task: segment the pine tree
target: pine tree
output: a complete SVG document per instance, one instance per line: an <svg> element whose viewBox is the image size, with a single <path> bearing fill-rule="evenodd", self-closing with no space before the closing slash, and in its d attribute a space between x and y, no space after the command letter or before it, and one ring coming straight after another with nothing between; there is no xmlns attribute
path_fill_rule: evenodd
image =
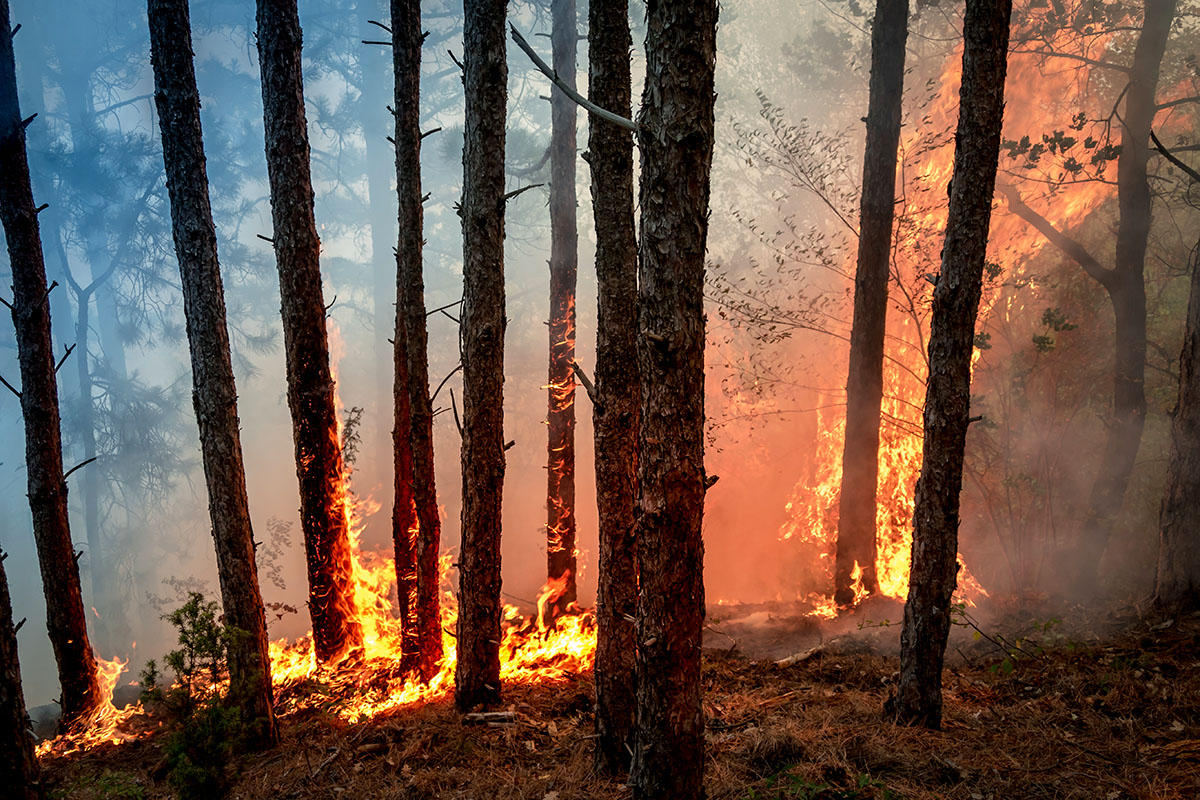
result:
<svg viewBox="0 0 1200 800"><path fill-rule="evenodd" d="M576 104L559 88L553 85L550 98L552 122L550 153L550 221L551 227L547 471L547 552L549 581L561 584L552 597L551 617L556 616L577 600L575 485L575 380L573 369L575 355L578 242L576 198ZM577 33L575 0L552 0L552 65L559 78L571 88L575 88Z"/></svg>
<svg viewBox="0 0 1200 800"><path fill-rule="evenodd" d="M242 712L251 739L262 746L277 741L264 608L259 586L237 410L237 393L232 366L226 311L206 169L187 0L147 0L155 92L171 208L172 228L180 271L194 387L193 398L200 439L225 622L239 634L231 638L227 653L230 677L227 701Z"/></svg>
<svg viewBox="0 0 1200 800"><path fill-rule="evenodd" d="M47 285L36 207L33 200L25 143L25 128L33 119L22 120L19 108L8 0L0 0L0 220L3 224L12 267L13 297L10 307L15 330L21 379L20 401L25 425L27 481L34 533L47 607L47 626L57 665L61 688L62 722L65 729L81 721L105 699L99 696L96 661L89 640L78 567L68 522L67 486L63 471L60 419L48 297L52 288Z"/></svg>
<svg viewBox="0 0 1200 800"><path fill-rule="evenodd" d="M309 603L316 654L320 661L333 661L361 645L361 633L354 604L348 524L345 506L345 472L337 431L337 415L330 363L320 269L320 244L316 228L301 64L302 38L296 0L257 0L257 38L261 72L267 161L273 224L273 241L279 274L288 388L300 492L300 510L309 582Z"/></svg>
<svg viewBox="0 0 1200 800"><path fill-rule="evenodd" d="M859 240L847 386L847 403L835 570L835 601L844 606L852 603L855 593L851 578L856 564L861 568L861 586L874 593L878 587L876 572L876 502L880 413L883 390L883 364L891 246L895 203L895 178L900 128L909 0L881 0L876 6L872 30L872 51L861 204Z"/></svg>
<svg viewBox="0 0 1200 800"><path fill-rule="evenodd" d="M637 615L637 733L630 779L637 800L695 800L703 796L704 722L701 700L700 661L704 609L702 519L707 480L704 467L704 273L714 132L714 81L717 11L716 0L655 0L647 5L646 80L639 117L641 230L638 299L638 362L641 390L640 402L637 543L640 597Z"/></svg>
<svg viewBox="0 0 1200 800"><path fill-rule="evenodd" d="M890 699L886 713L902 723L940 728L942 711L941 676L952 611L951 602L956 583L959 510L966 435L969 423L971 366L1001 136L1011 0L968 0L964 24L964 50L954 165L941 270L934 289L929 350L929 374L924 412L923 466L916 489L911 575L901 635L901 672L896 696Z"/></svg>
<svg viewBox="0 0 1200 800"><path fill-rule="evenodd" d="M411 604L413 626L412 645L416 649L418 671L427 681L436 674L442 655L442 635L440 619L438 559L441 533L435 475L432 408L428 374L428 347L423 272L423 216L420 159L421 140L419 104L422 34L419 0L391 0L391 20L395 84L394 97L397 188L399 199L399 244L397 248L397 313L395 331L396 374L406 371L406 382L402 388L398 377L395 389L397 409L403 401L401 394L407 392L413 497L417 522L412 558L414 581ZM398 414L395 428L402 430Z"/></svg>
<svg viewBox="0 0 1200 800"><path fill-rule="evenodd" d="M499 672L502 494L505 466L503 431L504 334L506 326L504 272L504 168L507 79L505 32L506 0L465 0L463 69L466 104L461 215L463 234L463 299L460 342L463 380L462 461L463 496L455 700L460 711L500 702Z"/></svg>
<svg viewBox="0 0 1200 800"><path fill-rule="evenodd" d="M599 522L599 571L597 593L597 641L595 658L597 767L615 773L628 768L633 740L636 703L634 618L638 593L634 511L637 475L637 427L639 394L637 355L637 248L633 210L633 142L631 133L608 120L589 115L588 153L595 224L598 309L595 381L592 391L596 487ZM589 4L589 99L600 107L625 117L630 117L631 87L629 56L631 45L627 0Z"/></svg>

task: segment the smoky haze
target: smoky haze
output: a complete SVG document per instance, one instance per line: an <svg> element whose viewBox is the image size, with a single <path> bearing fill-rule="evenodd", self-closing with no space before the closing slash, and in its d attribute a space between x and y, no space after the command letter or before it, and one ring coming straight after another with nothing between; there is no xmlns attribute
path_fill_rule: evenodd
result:
<svg viewBox="0 0 1200 800"><path fill-rule="evenodd" d="M717 63L717 137L711 215L707 360L708 472L721 478L708 495L704 521L708 603L789 602L828 592L836 502L869 60L869 6L735 0L722 4ZM39 114L28 130L31 167L49 276L56 352L77 344L59 372L67 467L97 457L69 478L72 525L96 647L101 656L128 658L133 672L172 644L161 614L179 605L189 587L216 596L217 582L190 390L186 341L153 97L144 4L133 0L13 0L22 114ZM960 550L971 575L994 596L1055 592L1055 560L1074 543L1103 446L1112 378L1112 312L1101 288L998 201L990 253L996 264L981 312L972 413L982 417L969 435ZM362 408L352 485L365 510L362 546L387 552L391 545L391 332L395 319L395 173L390 136L391 59L371 21L388 18L384 3L302 0L306 95L323 271L342 414ZM265 163L253 7L245 3L193 0L192 24L210 182L229 312L250 501L272 636L300 637L310 628L280 324ZM953 142L960 8L949 3L924 7L913 24L906 81L883 436L892 461L881 473L889 536L902 541L918 460L929 281L941 259L936 210L944 208ZM462 287L460 194L463 96L452 53L461 58L461 8L453 3L423 2L422 130L442 129L423 141L426 297L429 329L431 389L436 387L435 454L445 549L458 546L461 479L452 397L461 398L456 315ZM548 187L516 196L507 206L505 439L511 441L504 491L503 577L506 601L529 607L545 581ZM1116 195L1093 156L1104 143L1097 126L1121 90L1103 79L1030 65L1010 86L1005 137L1017 144L1001 152L1001 177L1103 258L1111 259ZM1105 578L1130 594L1149 589L1186 290L1183 279L1197 220L1159 163L1148 272L1150 340L1147 431L1105 569ZM57 690L25 492L23 428L17 399L0 395L0 531L17 616L26 693L31 706L49 702ZM547 80L510 44L508 188L547 183L550 116ZM577 501L581 601L595 597L597 542L590 404L577 393ZM594 367L596 292L588 165L580 159L577 360L588 374ZM547 53L548 2L511 2L508 19ZM1183 56L1196 31L1187 28L1168 51L1160 93L1182 93L1189 79ZM0 324L0 375L17 375L12 326ZM634 99L640 96L644 27L634 7ZM1062 180L1056 167L1087 138L1086 169ZM1163 125L1176 135L1195 130L1194 106L1172 114ZM1020 141L1059 138L1034 167ZM1130 43L1109 43L1113 60L1128 59ZM580 41L579 86L586 86L586 41ZM580 151L586 150L587 120L578 116Z"/></svg>

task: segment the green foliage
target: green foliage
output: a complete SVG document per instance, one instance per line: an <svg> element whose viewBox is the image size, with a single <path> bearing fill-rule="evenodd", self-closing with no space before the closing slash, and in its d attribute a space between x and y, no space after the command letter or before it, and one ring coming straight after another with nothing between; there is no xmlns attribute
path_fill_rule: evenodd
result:
<svg viewBox="0 0 1200 800"><path fill-rule="evenodd" d="M164 617L178 630L179 648L168 653L162 661L176 674L174 683L164 688L158 663L151 659L142 673L143 699L164 707L174 727L164 749L169 782L182 800L224 797L235 778L234 757L248 732L240 709L225 706L216 688L227 675L227 653L230 642L243 633L221 623L217 616L218 604L193 591L184 605Z"/></svg>

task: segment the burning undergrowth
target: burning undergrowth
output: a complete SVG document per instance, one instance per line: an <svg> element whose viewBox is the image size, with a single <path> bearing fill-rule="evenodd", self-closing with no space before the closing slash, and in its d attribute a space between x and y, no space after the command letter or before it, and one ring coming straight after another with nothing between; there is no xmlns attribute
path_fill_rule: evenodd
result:
<svg viewBox="0 0 1200 800"><path fill-rule="evenodd" d="M871 628L852 637L828 639L819 651L783 666L775 659L749 661L725 648L707 650L703 668L708 751L706 790L712 800L843 798L849 800L1042 797L1175 799L1195 796L1200 787L1200 649L1200 619L1142 620L1133 612L1084 615L1046 631L1046 621L1028 613L1010 616L985 629L990 637L1023 642L1031 654L1006 670L1007 654L986 638L959 635L945 679L946 722L941 733L901 727L880 720L880 710L897 673L897 661L865 643L896 636L896 628ZM602 778L592 770L591 674L565 672L557 682L506 685L506 713L496 721L467 725L446 698L395 709L356 723L312 703L284 717L280 749L245 765L233 792L241 798L380 797L447 800L465 798L580 800L629 797L623 781ZM69 758L51 754L43 762L56 789L81 800L118 796L156 798L170 796L160 778L160 741L152 735L119 747L103 747ZM116 796L108 789L119 784L131 793Z"/></svg>

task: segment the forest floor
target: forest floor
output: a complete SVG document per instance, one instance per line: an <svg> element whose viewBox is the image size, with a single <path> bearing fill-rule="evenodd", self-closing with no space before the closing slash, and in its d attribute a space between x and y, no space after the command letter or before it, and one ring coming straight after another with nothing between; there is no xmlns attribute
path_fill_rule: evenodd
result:
<svg viewBox="0 0 1200 800"><path fill-rule="evenodd" d="M818 625L777 606L710 609L703 674L708 734L707 795L710 800L817 800L1079 798L1110 800L1200 797L1200 615L1174 620L1143 618L1135 608L1102 614L1060 608L1060 613L1000 611L987 623L957 625L946 658L943 730L935 732L883 723L880 712L898 674L897 647L899 606L885 604L862 610L851 619ZM305 798L400 798L416 800L627 800L633 794L619 781L592 771L591 676L586 674L551 684L505 687L505 706L515 712L515 723L497 726L464 725L449 698L407 708L357 725L340 722L326 711L308 710L282 718L282 745L271 753L243 758L231 796L247 800ZM172 797L162 774L162 736L44 760L53 795L88 800Z"/></svg>

